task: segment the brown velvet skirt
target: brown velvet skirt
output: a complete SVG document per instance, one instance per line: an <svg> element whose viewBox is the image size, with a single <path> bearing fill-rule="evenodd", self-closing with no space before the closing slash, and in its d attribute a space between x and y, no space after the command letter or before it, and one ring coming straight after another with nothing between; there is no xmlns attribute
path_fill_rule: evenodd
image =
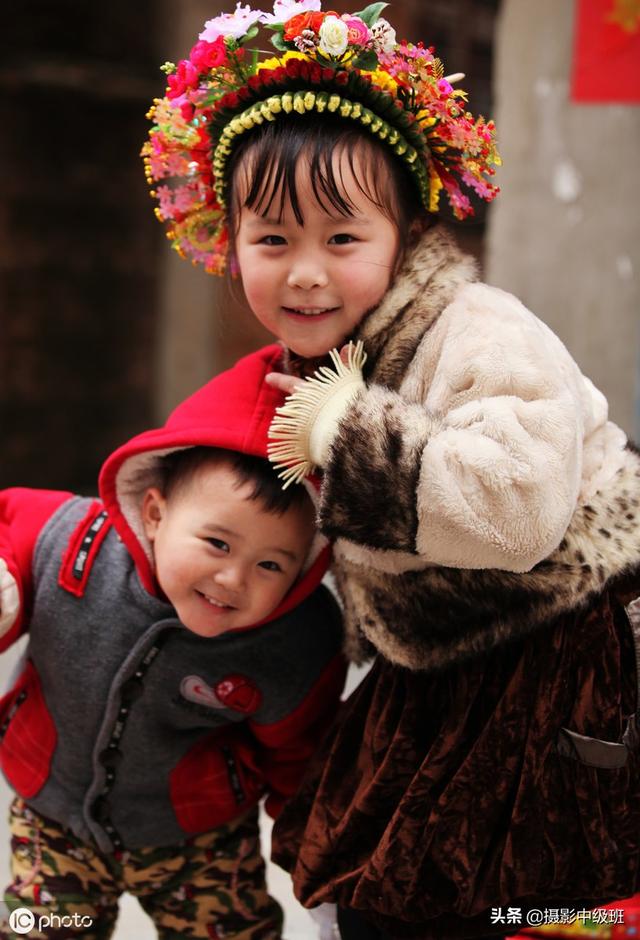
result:
<svg viewBox="0 0 640 940"><path fill-rule="evenodd" d="M307 907L329 900L358 911L393 936L438 940L490 934L490 908L511 906L580 908L631 895L638 889L640 854L640 763L637 751L630 749L624 766L613 769L591 766L556 751L560 727L610 742L620 742L627 718L636 708L636 667L632 631L620 599L607 592L582 614L566 617L524 639L438 674L412 672L379 658L350 699L297 797L288 804L273 830L273 859L292 874L295 893Z"/></svg>

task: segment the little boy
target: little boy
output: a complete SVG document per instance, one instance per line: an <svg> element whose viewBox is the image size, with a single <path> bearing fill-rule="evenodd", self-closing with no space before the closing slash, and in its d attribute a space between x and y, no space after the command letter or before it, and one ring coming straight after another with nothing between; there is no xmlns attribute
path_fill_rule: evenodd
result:
<svg viewBox="0 0 640 940"><path fill-rule="evenodd" d="M215 379L176 409L163 428L141 434L112 454L100 473L100 501L58 492L15 489L0 492L0 648L6 648L28 627L30 636L25 669L0 704L0 766L17 795L11 810L13 883L5 894L8 909L30 908L47 937L109 937L116 920L118 896L127 889L136 895L164 938L279 938L282 912L267 892L259 843L256 802L267 792L266 808L273 816L296 787L305 765L336 708L344 677L339 611L320 581L328 564L328 546L315 531L313 506L305 490L284 494L266 460L267 427L281 396L261 381L280 354L276 346L246 358ZM5 926L3 937L16 936Z"/></svg>

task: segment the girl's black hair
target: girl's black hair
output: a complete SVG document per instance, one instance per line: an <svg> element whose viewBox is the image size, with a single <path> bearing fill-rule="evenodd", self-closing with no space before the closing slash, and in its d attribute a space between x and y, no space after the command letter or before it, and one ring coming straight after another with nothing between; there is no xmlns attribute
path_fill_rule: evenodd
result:
<svg viewBox="0 0 640 940"><path fill-rule="evenodd" d="M267 459L215 447L195 446L169 453L160 459L158 467L159 473L158 486L166 500L180 488L191 481L200 468L205 467L230 466L237 479L236 489L248 483L253 487L247 498L260 502L265 510L276 515L283 515L292 507L310 504L310 498L303 485L295 485L284 490L272 466Z"/></svg>
<svg viewBox="0 0 640 940"><path fill-rule="evenodd" d="M361 192L397 226L400 238L400 258L405 253L418 219L425 228L429 218L421 205L418 192L405 165L391 153L386 145L373 139L367 131L333 115L320 117L291 115L287 118L268 122L253 130L237 145L228 162L228 199L231 248L238 229L240 210L244 205L265 216L275 207L281 219L288 199L298 224L304 225L304 217L296 186L296 166L302 155L309 163L311 185L318 204L326 211L350 217L354 207L349 197L341 173L335 174L333 159L336 152L346 154L349 168ZM356 152L361 159L365 177L355 175L354 160ZM243 187L238 186L238 176L244 174ZM381 165L387 169L389 173L380 173ZM386 184L390 178L392 186Z"/></svg>

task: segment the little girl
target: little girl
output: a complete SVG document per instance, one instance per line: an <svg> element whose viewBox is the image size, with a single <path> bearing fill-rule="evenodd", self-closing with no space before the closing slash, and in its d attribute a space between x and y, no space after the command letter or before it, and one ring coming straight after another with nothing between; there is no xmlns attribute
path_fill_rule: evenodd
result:
<svg viewBox="0 0 640 940"><path fill-rule="evenodd" d="M270 379L291 396L272 424L272 457L286 483L320 469L318 516L323 531L336 540L334 573L344 605L352 659L375 655L373 667L347 704L315 770L274 829L274 858L293 875L296 894L307 907L337 901L343 938L408 937L435 940L515 933L545 910L552 920L636 892L640 859L640 786L635 712L637 700L636 638L640 629L640 459L608 417L606 400L580 372L560 340L513 296L478 282L474 261L462 254L434 216L443 191L459 219L474 211L465 186L489 201L497 191L490 179L497 161L493 123L474 118L431 49L397 41L377 2L354 16L321 12L319 0L277 0L273 15L242 8L209 21L187 60L170 70L168 95L151 112L155 125L143 153L177 251L219 274L229 258L257 318L283 342L282 373ZM260 63L249 47L260 23L270 30L280 57Z"/></svg>

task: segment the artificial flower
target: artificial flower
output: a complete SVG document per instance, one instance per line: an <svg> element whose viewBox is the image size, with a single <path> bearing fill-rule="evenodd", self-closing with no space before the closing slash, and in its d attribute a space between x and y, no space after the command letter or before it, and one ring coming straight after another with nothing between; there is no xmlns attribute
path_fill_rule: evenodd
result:
<svg viewBox="0 0 640 940"><path fill-rule="evenodd" d="M266 15L261 11L254 11L247 5L242 8L240 0L238 0L235 11L231 13L224 13L206 22L203 30L199 35L199 39L208 42L213 42L221 36L238 39L244 36L254 24L258 23Z"/></svg>
<svg viewBox="0 0 640 940"><path fill-rule="evenodd" d="M171 100L176 99L182 96L187 89L196 87L198 83L199 77L198 69L188 60L181 60L178 65L175 73L169 75L167 80L169 89L166 96Z"/></svg>
<svg viewBox="0 0 640 940"><path fill-rule="evenodd" d="M211 42L200 40L192 47L189 58L193 65L201 71L217 67L226 63L227 53L224 36L220 35L215 41Z"/></svg>
<svg viewBox="0 0 640 940"><path fill-rule="evenodd" d="M309 53L316 49L318 45L316 35L313 30L306 29L301 32L301 34L295 37L293 41L298 51L302 53Z"/></svg>
<svg viewBox="0 0 640 940"><path fill-rule="evenodd" d="M348 28L345 22L334 15L327 15L320 26L319 33L320 38L319 47L325 54L336 57L343 55L347 48L348 42Z"/></svg>
<svg viewBox="0 0 640 940"><path fill-rule="evenodd" d="M284 23L284 39L290 41L294 41L297 36L302 34L303 31L310 30L317 33L327 15L326 13L320 12L306 11L295 15Z"/></svg>
<svg viewBox="0 0 640 940"><path fill-rule="evenodd" d="M380 17L371 27L371 32L373 43L373 47L376 52L389 53L393 52L396 42L396 31L386 19Z"/></svg>
<svg viewBox="0 0 640 940"><path fill-rule="evenodd" d="M278 24L285 23L295 16L310 11L320 11L321 7L321 0L275 0L274 7L274 12L271 14L263 13L261 21L266 24Z"/></svg>
<svg viewBox="0 0 640 940"><path fill-rule="evenodd" d="M356 16L345 14L341 19L346 23L348 32L348 43L352 45L365 46L369 41L371 37L371 33L369 28L363 20Z"/></svg>

